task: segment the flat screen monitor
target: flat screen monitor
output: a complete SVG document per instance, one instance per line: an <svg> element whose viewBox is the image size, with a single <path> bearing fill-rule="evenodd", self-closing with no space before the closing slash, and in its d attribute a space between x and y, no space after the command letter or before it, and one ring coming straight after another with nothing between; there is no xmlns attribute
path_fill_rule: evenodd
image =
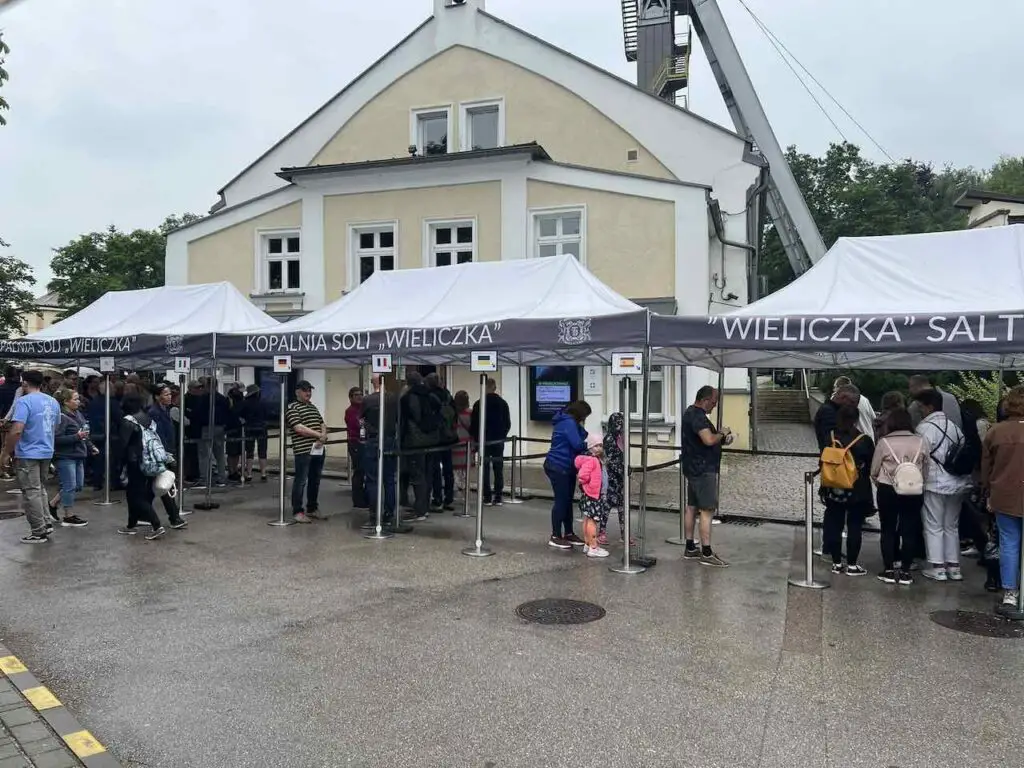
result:
<svg viewBox="0 0 1024 768"><path fill-rule="evenodd" d="M529 383L530 404L529 416L532 421L551 421L554 415L579 397L579 368L568 366L534 366L530 368Z"/></svg>

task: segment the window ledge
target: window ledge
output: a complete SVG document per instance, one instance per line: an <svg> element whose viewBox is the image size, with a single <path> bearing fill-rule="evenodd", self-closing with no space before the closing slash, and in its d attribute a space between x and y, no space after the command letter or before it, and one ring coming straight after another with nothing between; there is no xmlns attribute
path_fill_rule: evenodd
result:
<svg viewBox="0 0 1024 768"><path fill-rule="evenodd" d="M250 293L250 299L260 309L269 314L287 312L302 311L305 293L301 291L272 291L274 292Z"/></svg>

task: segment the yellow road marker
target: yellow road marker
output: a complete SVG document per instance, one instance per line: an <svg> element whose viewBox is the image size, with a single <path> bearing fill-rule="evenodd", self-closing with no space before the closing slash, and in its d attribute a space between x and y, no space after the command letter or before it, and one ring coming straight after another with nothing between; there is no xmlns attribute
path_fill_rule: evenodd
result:
<svg viewBox="0 0 1024 768"><path fill-rule="evenodd" d="M76 756L83 759L92 756L106 752L105 747L94 738L91 733L86 730L82 730L74 733L63 736L64 741L67 743Z"/></svg>
<svg viewBox="0 0 1024 768"><path fill-rule="evenodd" d="M0 657L0 670L9 676L10 675L26 672L29 670L22 664L18 658L12 655L13 656Z"/></svg>
<svg viewBox="0 0 1024 768"><path fill-rule="evenodd" d="M35 708L36 710L41 711L57 707L63 706L57 697L45 686L41 686L24 690L23 694Z"/></svg>

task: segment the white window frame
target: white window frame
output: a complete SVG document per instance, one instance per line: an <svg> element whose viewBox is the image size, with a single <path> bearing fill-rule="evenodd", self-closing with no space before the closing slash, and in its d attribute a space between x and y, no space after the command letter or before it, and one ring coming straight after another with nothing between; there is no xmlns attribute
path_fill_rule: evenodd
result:
<svg viewBox="0 0 1024 768"><path fill-rule="evenodd" d="M303 265L302 252L303 240L301 228L293 227L284 228L258 228L255 232L255 293L259 295L280 294L303 294ZM269 268L270 256L267 242L273 238L280 238L286 241L288 237L298 237L300 241L300 248L297 259L299 263L300 279L298 288L270 289ZM287 267L285 266L282 273L282 284L287 283ZM280 260L288 262L287 253L282 252Z"/></svg>
<svg viewBox="0 0 1024 768"><path fill-rule="evenodd" d="M539 255L540 245L540 230L538 220L540 217L573 213L580 213L580 233L579 237L580 249L579 261L582 265L586 266L587 240L587 208L585 204L554 207L529 209L529 243L531 258L544 258ZM565 242L569 238L565 238L560 241Z"/></svg>
<svg viewBox="0 0 1024 768"><path fill-rule="evenodd" d="M351 291L360 285L360 260L363 255L369 255L360 248L359 243L360 235L372 232L377 233L390 230L393 234L393 247L389 249L372 249L375 257L375 272L379 270L379 258L383 255L392 255L394 260L394 271L400 268L399 256L400 242L399 220L383 220L381 221L353 222L347 223L347 240L349 248L347 290Z"/></svg>
<svg viewBox="0 0 1024 768"><path fill-rule="evenodd" d="M660 371L651 370L651 380L661 382L662 398L661 411L652 410L649 416L651 424L664 424L673 421L671 404L672 402L674 381L672 372L675 367L662 365ZM631 378L636 396L637 409L630 414L631 429L638 431L641 427L643 398L644 394L644 382L642 376L636 376ZM611 395L608 399L608 415L619 410L619 390L621 377L612 375L609 367L606 385Z"/></svg>
<svg viewBox="0 0 1024 768"><path fill-rule="evenodd" d="M460 103L459 138L461 151L472 151L470 124L470 116L472 112L491 107L498 107L498 124L497 147L504 147L506 143L505 116L505 103L504 98L494 98Z"/></svg>
<svg viewBox="0 0 1024 768"><path fill-rule="evenodd" d="M477 263L479 255L479 229L477 217L464 216L466 217L442 218L431 218L423 220L423 267L436 267L435 255L438 250L451 252L472 250L472 263ZM433 230L440 227L450 227L454 230L461 226L471 225L473 229L473 241L470 248L463 247L454 241L450 246L435 246L433 240Z"/></svg>
<svg viewBox="0 0 1024 768"><path fill-rule="evenodd" d="M447 132L446 151L449 155L455 152L455 104L443 104L438 106L413 108L410 112L410 136L409 145L417 147L418 156L426 156L425 148L421 140L419 128L421 117L445 112L447 119Z"/></svg>

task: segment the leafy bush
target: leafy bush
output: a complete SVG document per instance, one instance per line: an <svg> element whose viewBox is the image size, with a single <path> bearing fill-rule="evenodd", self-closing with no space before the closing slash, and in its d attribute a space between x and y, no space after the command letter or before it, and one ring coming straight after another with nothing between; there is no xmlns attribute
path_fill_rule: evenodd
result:
<svg viewBox="0 0 1024 768"><path fill-rule="evenodd" d="M947 390L961 401L972 399L980 404L989 420L995 422L998 403L1007 391L1005 380L997 384L998 374L983 375L973 372L964 372L959 375L959 382L947 385ZM1024 384L1024 376L1019 371L1016 375L1016 385Z"/></svg>

